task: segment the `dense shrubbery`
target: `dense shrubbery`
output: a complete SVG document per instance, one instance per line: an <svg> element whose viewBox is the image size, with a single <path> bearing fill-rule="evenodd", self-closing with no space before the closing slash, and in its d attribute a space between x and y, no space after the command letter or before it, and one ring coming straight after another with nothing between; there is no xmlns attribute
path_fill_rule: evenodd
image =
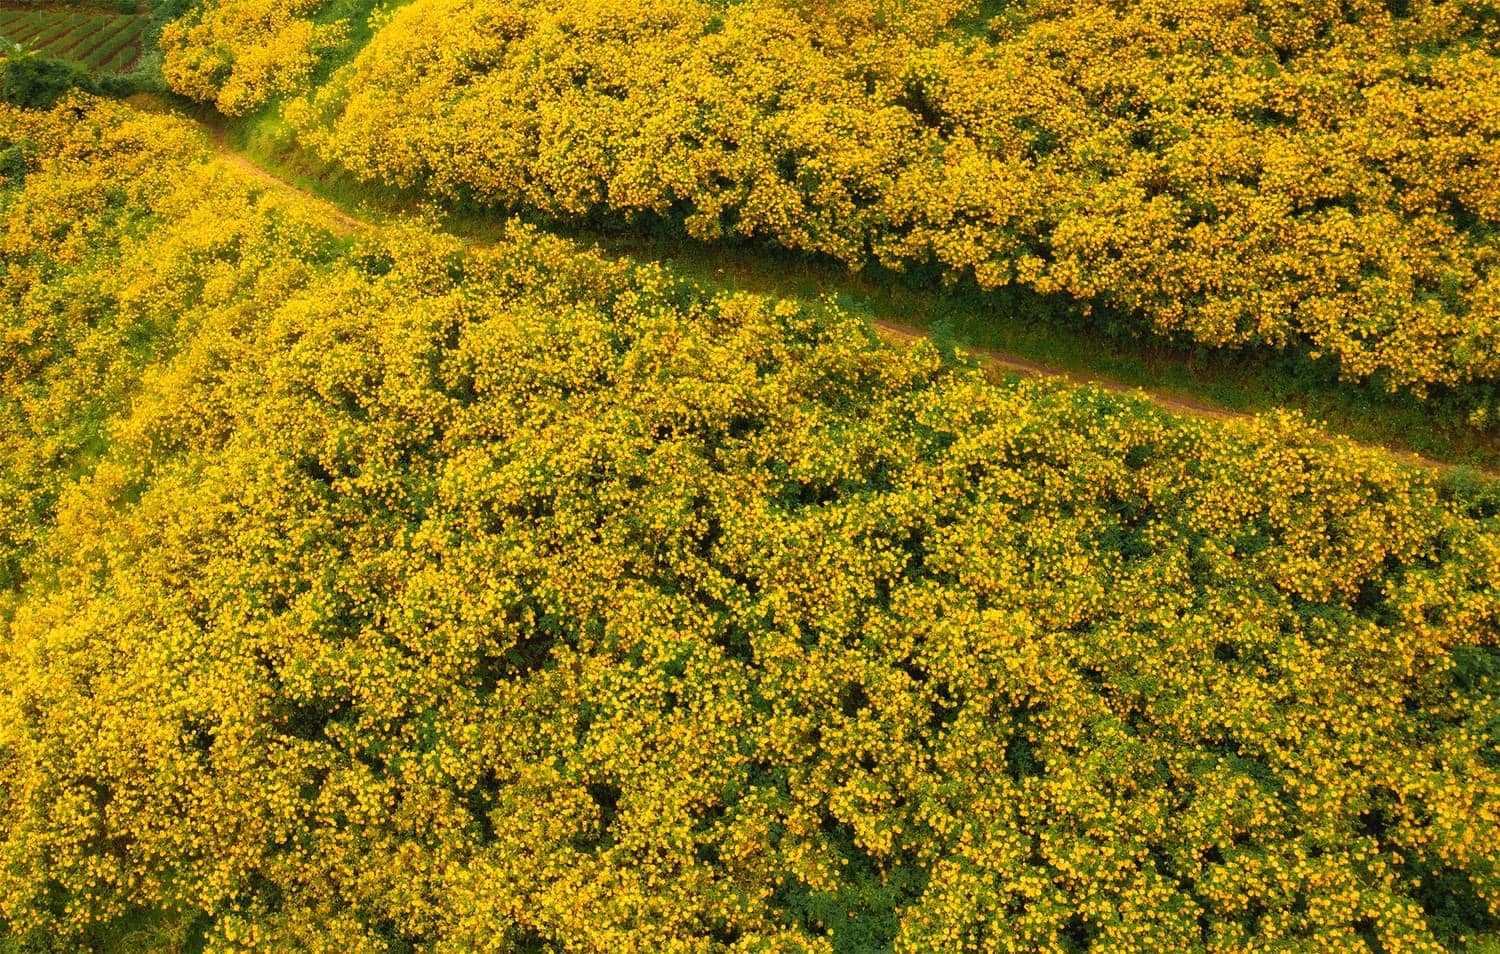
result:
<svg viewBox="0 0 1500 954"><path fill-rule="evenodd" d="M320 55L337 45L347 30L342 23L318 24L308 17L320 7L322 0L210 0L190 5L182 17L165 26L160 40L163 56L162 72L173 90L212 103L230 115L245 113L263 104L271 96L299 89L313 72Z"/></svg>
<svg viewBox="0 0 1500 954"><path fill-rule="evenodd" d="M1500 527L1482 487L1458 496L1379 456L1332 444L1286 418L1227 428L1186 422L1099 392L990 384L941 363L929 345L893 353L832 307L814 312L746 295L711 298L523 229L482 252L418 228L341 241L210 163L183 125L80 102L49 115L0 111L0 149L19 141L26 171L0 190L0 522L7 579L0 610L0 925L24 947L75 949L93 925L144 909L195 912L213 948L685 950L1052 949L1241 950L1252 944L1431 951L1500 918L1500 767L1497 749Z"/></svg>
<svg viewBox="0 0 1500 954"><path fill-rule="evenodd" d="M51 109L62 98L75 89L93 91L96 84L85 74L72 65L57 59L15 49L8 51L0 48L0 103L27 108Z"/></svg>
<svg viewBox="0 0 1500 954"><path fill-rule="evenodd" d="M1007 6L976 2L626 0L415 1L381 17L376 37L336 81L291 110L310 144L362 176L567 217L665 214L700 237L757 236L851 262L931 263L989 286L1015 282L1135 312L1151 327L1213 346L1309 344L1337 360L1346 375L1413 389L1500 377L1500 159L1500 71L1496 57L1500 28L1487 3L1361 0L1296 4L1038 0ZM178 88L234 109L290 87L307 67L258 74L251 86L208 75ZM179 57L211 48L184 35Z"/></svg>

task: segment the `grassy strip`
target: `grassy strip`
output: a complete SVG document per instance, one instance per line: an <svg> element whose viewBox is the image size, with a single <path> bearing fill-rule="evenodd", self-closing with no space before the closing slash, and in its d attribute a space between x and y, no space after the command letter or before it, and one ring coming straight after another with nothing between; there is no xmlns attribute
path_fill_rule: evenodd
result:
<svg viewBox="0 0 1500 954"><path fill-rule="evenodd" d="M711 247L678 241L605 236L601 243L637 257L665 261L677 271L707 284L798 298L834 295L843 307L875 321L891 321L922 328L946 348L984 349L1011 355L1079 377L1143 388L1165 397L1248 414L1287 408L1299 410L1333 430L1368 444L1377 444L1451 463L1493 468L1500 459L1500 439L1465 424L1457 406L1440 396L1427 403L1404 393L1390 394L1371 386L1340 382L1334 369L1299 352L1220 351L1130 334L1126 321L1084 316L1072 301L1013 288L987 292L968 283L945 288L937 281L871 269L859 274L772 248Z"/></svg>
<svg viewBox="0 0 1500 954"><path fill-rule="evenodd" d="M128 36L115 47L112 56L98 67L98 73L125 73L142 56L142 49L138 36Z"/></svg>
<svg viewBox="0 0 1500 954"><path fill-rule="evenodd" d="M71 15L60 18L54 19L50 26L46 27L34 34L28 41L32 48L40 52L49 53L54 44L70 33L75 27L87 19L76 15Z"/></svg>
<svg viewBox="0 0 1500 954"><path fill-rule="evenodd" d="M98 19L90 19L76 26L55 44L50 52L56 57L74 62L81 62L80 48L91 43L97 43L99 37L112 31L118 32L119 24L115 22L102 22Z"/></svg>
<svg viewBox="0 0 1500 954"><path fill-rule="evenodd" d="M27 15L7 38L17 43L29 43L32 38L46 32L51 27L55 20L55 16L49 13Z"/></svg>
<svg viewBox="0 0 1500 954"><path fill-rule="evenodd" d="M104 57L98 55L104 45L119 37L123 33L128 33L136 30L138 25L134 22L135 18L120 18L122 22L111 32L101 31L95 36L93 44L76 52L76 60L92 70L98 69L104 61Z"/></svg>
<svg viewBox="0 0 1500 954"><path fill-rule="evenodd" d="M139 56L139 43L142 30L138 23L133 22L125 29L112 34L107 40L91 51L87 65L93 71L101 74L121 71ZM122 51L130 51L127 59L123 63L118 62L121 58ZM133 44L137 49L131 50Z"/></svg>

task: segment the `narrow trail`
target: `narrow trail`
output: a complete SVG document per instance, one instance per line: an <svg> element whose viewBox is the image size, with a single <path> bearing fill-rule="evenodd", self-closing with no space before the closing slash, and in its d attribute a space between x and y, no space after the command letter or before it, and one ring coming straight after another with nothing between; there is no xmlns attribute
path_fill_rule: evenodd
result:
<svg viewBox="0 0 1500 954"><path fill-rule="evenodd" d="M1235 410L1161 390L1129 384L1102 374L1089 373L1036 361L1022 355L966 345L961 350L975 359L992 376L1014 373L1022 376L1061 379L1078 386L1092 386L1123 395L1142 398L1169 412L1194 418L1219 421L1250 420L1256 413ZM230 144L224 123L186 114L152 97L132 97L144 108L169 112L195 122L205 131L220 161L267 188L290 194L325 213L333 231L346 235L381 229L379 221L354 214L315 192L262 166ZM1328 432L1358 447L1378 452L1434 472L1448 472L1459 466L1400 448L1360 441L1334 431ZM893 344L905 344L931 336L922 326L884 318L870 319L871 327L881 338ZM477 248L495 244L492 235L453 227L453 233ZM616 251L600 247L600 252L611 257L642 257L638 252ZM1491 478L1500 478L1500 469L1483 467L1473 468Z"/></svg>
<svg viewBox="0 0 1500 954"><path fill-rule="evenodd" d="M1255 415L1128 384L1100 375L1087 374L1038 362L1018 355L982 348L965 346L962 350L980 361L987 369L1018 374L1022 376L1060 378L1079 386L1092 386L1120 394L1147 398L1156 405L1177 414L1215 420L1249 419ZM928 337L927 333L918 327L884 319L872 319L872 327L886 340L899 345ZM1438 461L1411 454L1415 461L1438 467L1450 466ZM1383 451L1405 456L1403 452L1381 447Z"/></svg>
<svg viewBox="0 0 1500 954"><path fill-rule="evenodd" d="M362 231L370 231L378 228L377 223L356 217L335 204L292 182L277 176L233 148L228 141L226 129L221 125L211 125L199 121L212 140L219 159L251 180L275 190L293 193L302 201L316 206L328 215L330 225L338 234L351 234Z"/></svg>

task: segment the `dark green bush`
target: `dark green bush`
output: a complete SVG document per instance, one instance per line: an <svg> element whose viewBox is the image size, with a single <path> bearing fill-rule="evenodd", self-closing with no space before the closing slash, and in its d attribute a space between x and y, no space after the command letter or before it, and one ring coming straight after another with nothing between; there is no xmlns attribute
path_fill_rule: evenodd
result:
<svg viewBox="0 0 1500 954"><path fill-rule="evenodd" d="M0 101L25 108L50 109L71 90L79 89L97 93L97 86L91 78L70 64L54 58L22 52L0 62Z"/></svg>
<svg viewBox="0 0 1500 954"><path fill-rule="evenodd" d="M21 143L9 144L0 143L0 174L0 182L7 184L19 181L24 178L27 170L23 149Z"/></svg>

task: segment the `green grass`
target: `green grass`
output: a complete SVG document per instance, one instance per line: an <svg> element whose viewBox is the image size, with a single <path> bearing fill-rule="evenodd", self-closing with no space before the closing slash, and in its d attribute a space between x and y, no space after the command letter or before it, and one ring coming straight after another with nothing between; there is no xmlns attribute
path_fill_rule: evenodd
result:
<svg viewBox="0 0 1500 954"><path fill-rule="evenodd" d="M114 13L92 8L45 8L21 10L11 9L0 10L0 39L21 45L27 50L68 62L96 76L125 74L145 52L145 35L151 19L146 15Z"/></svg>

